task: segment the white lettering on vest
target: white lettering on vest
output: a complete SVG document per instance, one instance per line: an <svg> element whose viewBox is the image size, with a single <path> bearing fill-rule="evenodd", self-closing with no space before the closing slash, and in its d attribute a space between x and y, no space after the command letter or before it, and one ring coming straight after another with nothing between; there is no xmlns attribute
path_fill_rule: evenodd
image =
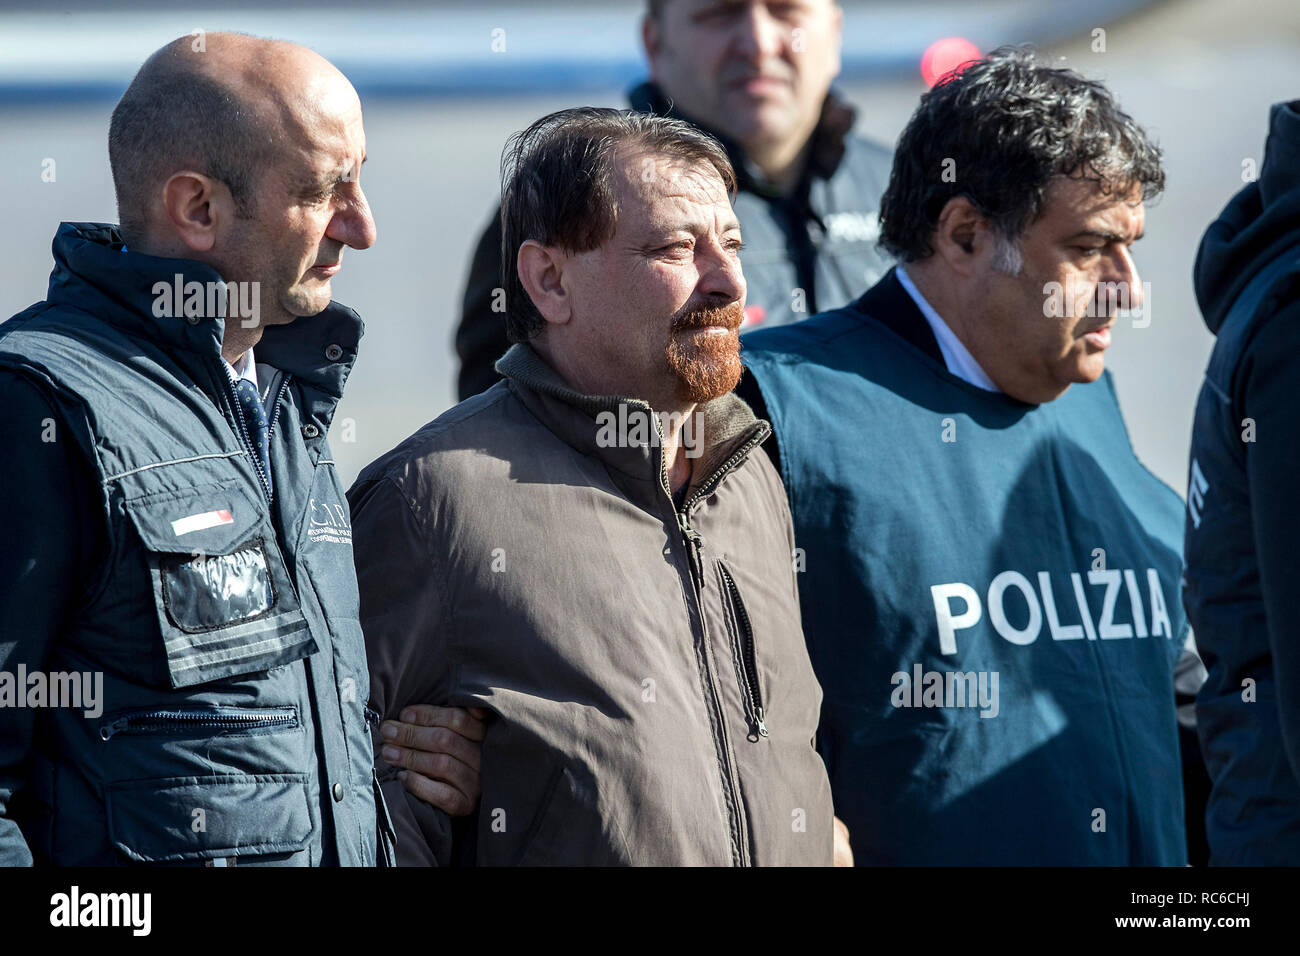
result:
<svg viewBox="0 0 1300 956"><path fill-rule="evenodd" d="M1022 647L1034 643L1041 633L1044 617L1052 641L1089 640L1115 640L1161 636L1172 638L1172 624L1157 569L1146 568L1150 613L1148 622L1135 569L1114 569L1087 571L1087 585L1103 589L1101 613L1096 621L1091 613L1082 573L1072 571L1069 576L1080 623L1063 624L1061 620L1051 576L1047 571L1036 571L1037 591L1025 574L1015 570L1002 571L991 580L983 601L975 587L962 581L930 585L941 654L957 654L957 633L978 626L987 606L989 623L997 634L1010 643ZM1013 588L1022 594L1028 613L1024 625L1018 627L1008 618L1005 606L1006 591ZM1128 596L1129 621L1116 621L1122 581Z"/></svg>
<svg viewBox="0 0 1300 956"><path fill-rule="evenodd" d="M982 617L982 609L978 593L969 585L959 582L931 586L931 590L939 633L941 653L948 654L956 654L955 630L973 627ZM966 606L962 613L954 616L952 612L951 601L953 597L961 598Z"/></svg>
<svg viewBox="0 0 1300 956"><path fill-rule="evenodd" d="M1009 570L998 574L990 584L988 595L989 618L994 627L1003 638L1017 645L1026 645L1035 642L1041 627L1042 615L1037 597L1028 580L1018 572ZM1029 608L1029 618L1024 628L1018 629L1011 625L1005 614L1003 599L1006 589L1012 585L1021 591Z"/></svg>

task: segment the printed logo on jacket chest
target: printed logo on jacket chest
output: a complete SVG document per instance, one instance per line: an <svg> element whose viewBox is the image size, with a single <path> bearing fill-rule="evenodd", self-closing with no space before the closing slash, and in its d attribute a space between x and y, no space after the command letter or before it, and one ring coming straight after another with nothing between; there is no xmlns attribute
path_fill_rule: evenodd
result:
<svg viewBox="0 0 1300 956"><path fill-rule="evenodd" d="M309 521L308 538L313 543L326 543L352 546L352 531L347 507L339 503L319 501L312 497L309 501Z"/></svg>

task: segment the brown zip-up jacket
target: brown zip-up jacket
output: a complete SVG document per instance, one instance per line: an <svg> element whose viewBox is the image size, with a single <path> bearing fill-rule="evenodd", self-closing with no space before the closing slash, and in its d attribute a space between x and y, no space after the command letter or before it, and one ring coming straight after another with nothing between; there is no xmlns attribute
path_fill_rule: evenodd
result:
<svg viewBox="0 0 1300 956"><path fill-rule="evenodd" d="M463 827L407 793L381 757L377 764L397 831L397 857L401 864L560 865L830 865L833 810L826 772L814 745L821 695L801 634L790 514L779 476L759 446L771 429L732 394L702 406L692 477L679 508L669 493L656 423L646 402L577 394L527 345L515 345L497 365L507 380L453 408L365 469L349 494L374 710L389 719L413 702L485 707L493 713L482 748L482 798L477 815ZM639 414L654 439L642 445L617 440L617 422L635 423Z"/></svg>

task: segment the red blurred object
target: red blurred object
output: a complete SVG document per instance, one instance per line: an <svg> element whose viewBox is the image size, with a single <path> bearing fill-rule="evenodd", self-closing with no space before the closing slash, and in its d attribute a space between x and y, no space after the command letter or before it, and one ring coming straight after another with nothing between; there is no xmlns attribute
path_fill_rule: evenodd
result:
<svg viewBox="0 0 1300 956"><path fill-rule="evenodd" d="M971 41L958 37L950 37L935 41L927 49L921 58L921 74L927 86L932 87L959 67L968 62L979 59L982 55L978 47Z"/></svg>
<svg viewBox="0 0 1300 956"><path fill-rule="evenodd" d="M744 318L742 322L742 327L747 329L762 323L765 319L766 311L764 307L759 305L747 305L744 309Z"/></svg>

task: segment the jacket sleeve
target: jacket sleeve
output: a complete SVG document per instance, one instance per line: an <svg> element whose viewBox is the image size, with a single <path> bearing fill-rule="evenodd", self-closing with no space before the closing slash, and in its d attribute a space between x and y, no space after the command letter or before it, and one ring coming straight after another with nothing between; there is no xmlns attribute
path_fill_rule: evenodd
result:
<svg viewBox="0 0 1300 956"><path fill-rule="evenodd" d="M462 401L492 386L500 377L493 366L509 347L504 312L492 311L497 289L501 287L501 251L502 233L499 212L492 219L475 249L464 294L461 320L455 336L456 350L461 362L458 380L458 400Z"/></svg>
<svg viewBox="0 0 1300 956"><path fill-rule="evenodd" d="M1295 494L1296 475L1300 475L1300 445L1295 436L1296 395L1300 394L1300 303L1269 319L1250 347L1241 385L1243 415L1255 422L1255 441L1246 443L1246 463L1251 515L1271 655L1273 661L1281 739L1295 774L1300 778L1300 631L1297 627L1294 594L1300 574L1300 497Z"/></svg>
<svg viewBox="0 0 1300 956"><path fill-rule="evenodd" d="M450 670L443 633L445 621L441 583L444 577L429 549L426 536L401 489L389 478L359 481L348 494L352 514L354 552L360 596L361 622L366 642L370 677L370 707L384 719L399 719L403 707L416 703L441 703L448 688ZM444 866L450 864L453 852L451 822L448 815L408 793L381 754L382 738L374 728L375 765L396 835L396 854L398 866Z"/></svg>
<svg viewBox="0 0 1300 956"><path fill-rule="evenodd" d="M33 382L13 371L0 371L0 446L5 460L0 469L0 500L6 509L4 545L0 549L0 672L13 676L22 665L28 673L44 671L65 616L74 610L80 595L83 570L93 562L89 510L95 489L74 437L44 393ZM15 806L23 799L39 709L0 707L0 866L31 866L34 858L14 816Z"/></svg>

